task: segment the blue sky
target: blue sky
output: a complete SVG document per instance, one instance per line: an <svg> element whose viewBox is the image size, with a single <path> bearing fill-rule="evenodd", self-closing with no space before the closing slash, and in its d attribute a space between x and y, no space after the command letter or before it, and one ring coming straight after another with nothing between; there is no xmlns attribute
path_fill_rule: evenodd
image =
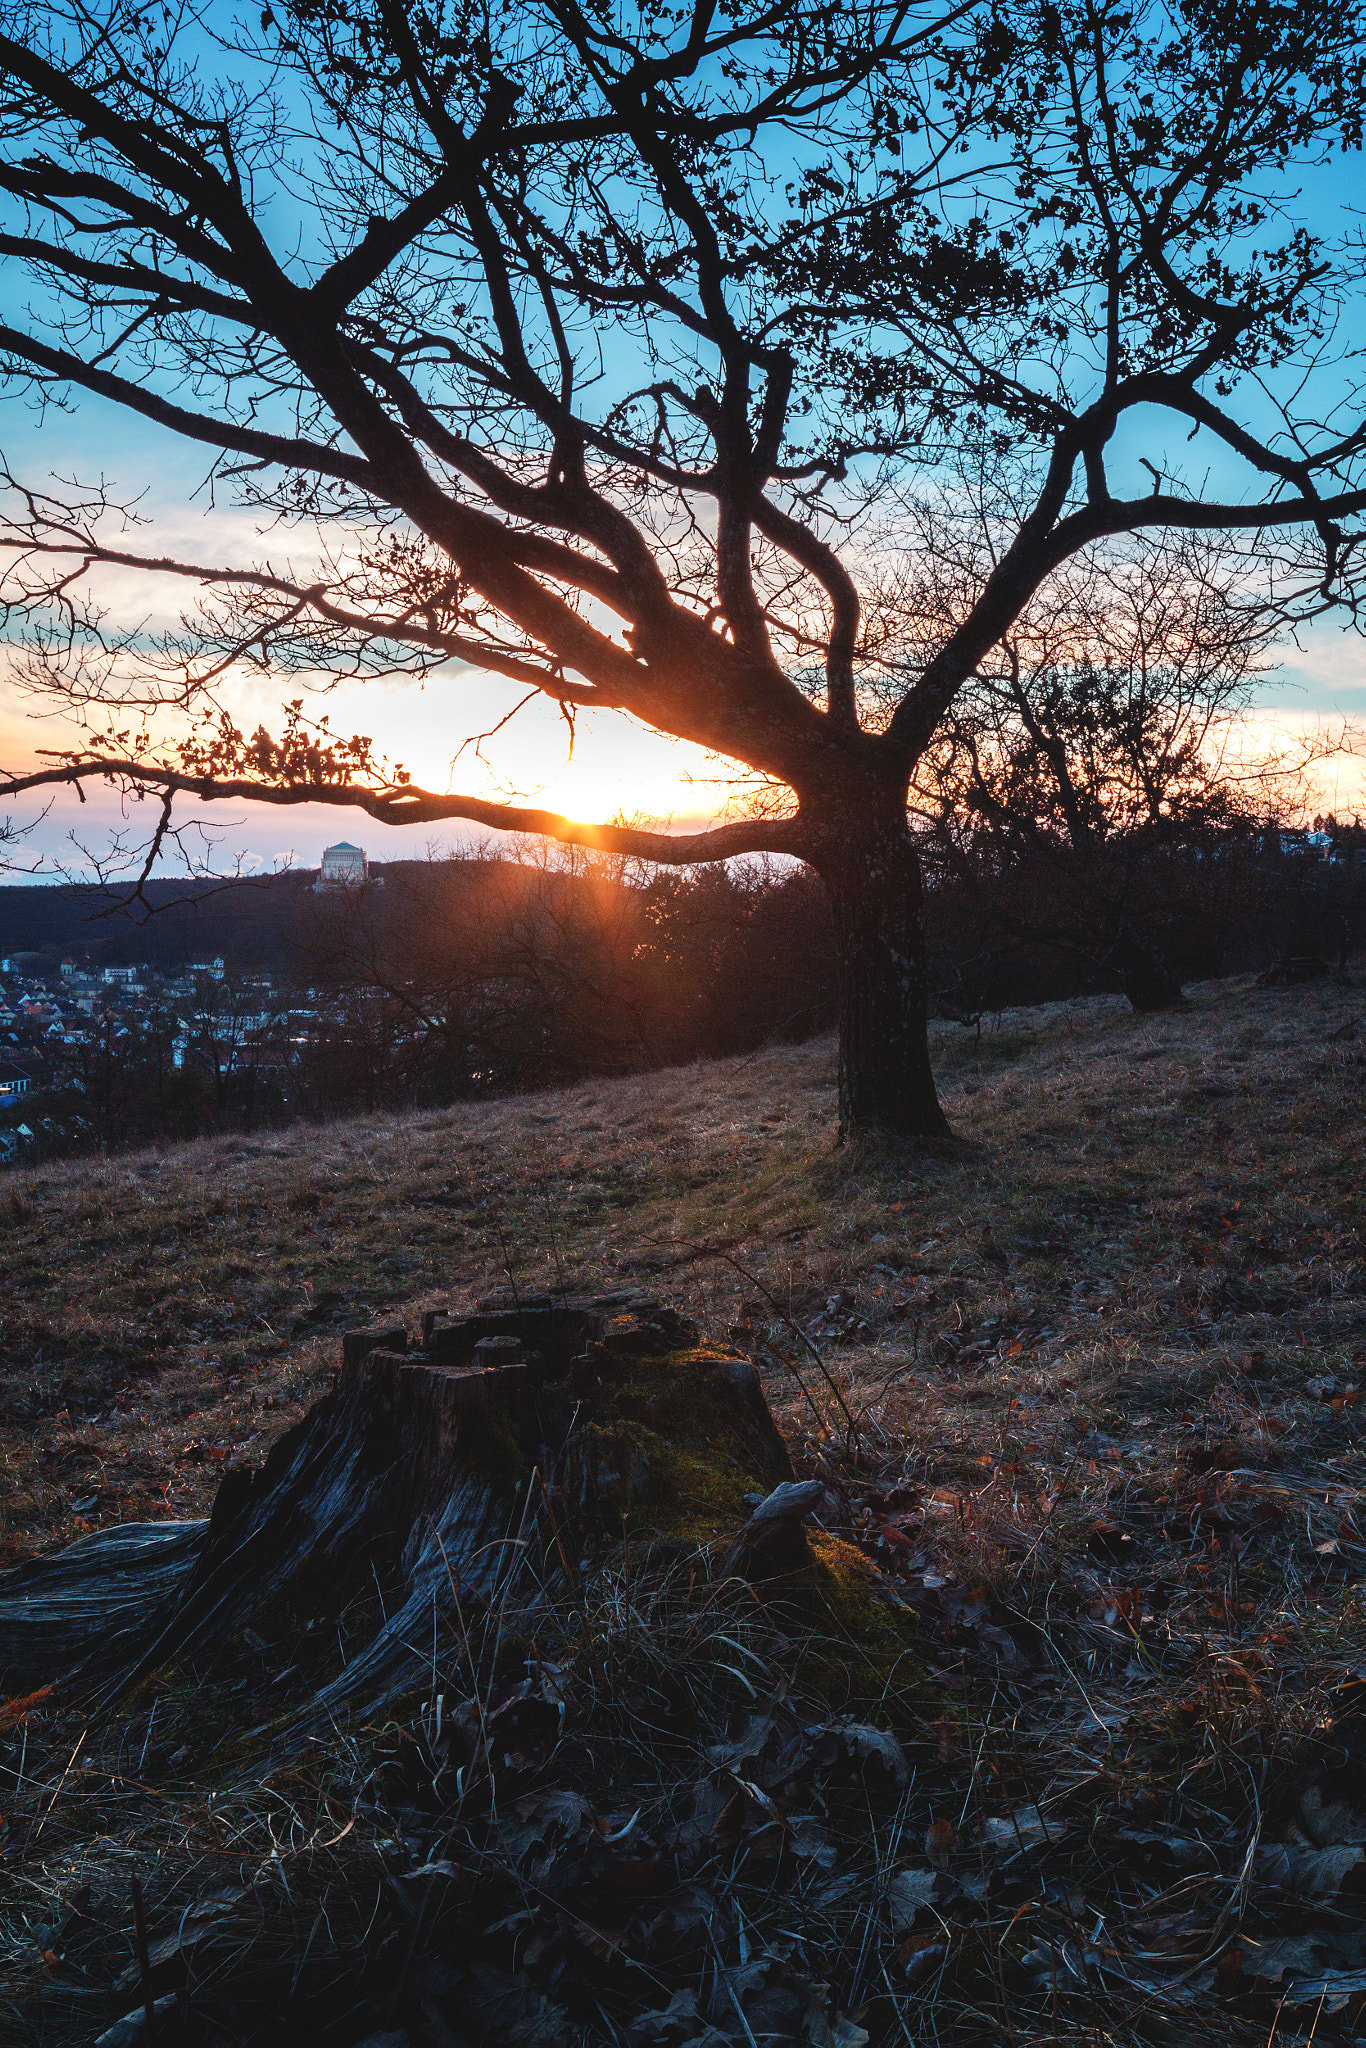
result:
<svg viewBox="0 0 1366 2048"><path fill-rule="evenodd" d="M477 750L461 742L499 720L521 693L496 678L453 668L426 683L377 683L343 688L322 702L337 729L365 731L424 784L509 801L530 800L584 819L634 815L683 823L717 814L727 794L706 756L610 712L581 717L572 760L562 719L550 704L530 705L507 731ZM214 509L201 485L208 457L98 401L85 402L76 416L50 413L42 424L13 398L0 407L0 444L16 473L28 477L101 474L125 491L145 488L142 510L152 523L137 545L210 561L255 548L251 521ZM323 846L342 836L360 840L376 859L421 857L428 849L468 844L475 832L469 826L384 828L353 811L311 806L282 811L269 805L193 806L210 830L190 835L195 857L221 868L239 856L253 869L316 864ZM1259 709L1267 723L1293 727L1366 715L1366 649L1358 636L1328 622L1315 628L1299 649L1287 642L1279 671L1259 687ZM143 833L147 811L124 817L111 793L92 788L85 806L67 789L12 855L22 868L38 861L49 876L53 860L84 872L87 864L72 834L89 847L111 832ZM20 768L43 748L66 743L49 718L35 719L7 669L0 676L0 764ZM1344 811L1364 808L1360 765L1349 762L1325 784L1325 801ZM275 724L287 682L269 682L242 698L241 715ZM126 588L118 596L129 620L185 594L173 587L160 593ZM14 815L29 823L40 808L32 803Z"/></svg>
<svg viewBox="0 0 1366 2048"><path fill-rule="evenodd" d="M506 731L476 750L470 736L497 724L521 693L498 679L454 668L426 684L376 684L341 688L325 701L335 728L364 731L423 784L507 800L534 801L586 819L624 814L685 823L715 815L726 798L723 773L703 755L609 712L581 717L572 760L563 721L553 705L533 704ZM210 456L96 399L81 399L75 413L50 412L41 420L22 398L0 400L0 445L15 475L36 481L56 475L105 478L122 493L145 492L141 508L152 523L136 544L202 560L282 551L279 536L256 543L248 520L212 506L203 484ZM219 865L240 854L250 866L315 865L323 845L341 836L362 840L376 858L420 854L429 846L468 842L469 828L387 830L348 810L238 805L206 808ZM1259 717L1268 725L1295 727L1366 717L1366 650L1357 634L1328 621L1314 628L1299 647L1286 643L1280 666L1259 688ZM1209 480L1220 495L1241 497L1249 481L1202 433L1193 443L1148 417L1132 415L1112 453L1115 490L1142 496L1150 482L1139 458L1146 455L1200 483L1209 464L1220 464ZM84 807L65 790L15 854L18 860L83 862L70 833L92 842L124 825L110 796L95 790ZM34 721L0 653L0 766L23 768L41 747L66 743L49 719ZM1321 221L1349 210L1361 174L1360 158L1308 176L1293 210ZM186 593L125 585L113 594L126 624L160 608L172 616ZM238 718L278 723L278 702L292 691L286 680L244 690ZM1324 797L1340 809L1366 809L1360 768L1353 763L1327 784ZM16 814L31 823L37 805Z"/></svg>

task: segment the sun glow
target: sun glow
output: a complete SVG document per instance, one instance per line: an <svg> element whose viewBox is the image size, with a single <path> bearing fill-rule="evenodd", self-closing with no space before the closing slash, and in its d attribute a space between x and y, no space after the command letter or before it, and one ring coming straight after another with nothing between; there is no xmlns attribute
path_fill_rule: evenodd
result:
<svg viewBox="0 0 1366 2048"><path fill-rule="evenodd" d="M1307 756L1317 748L1323 749L1321 758L1309 760L1297 779L1298 791L1294 807L1306 821L1318 814L1331 814L1345 822L1366 814L1366 758L1361 751L1361 733L1339 745L1344 726L1344 717L1303 709L1283 702L1251 708L1243 722L1246 761L1253 770L1259 761Z"/></svg>
<svg viewBox="0 0 1366 2048"><path fill-rule="evenodd" d="M391 759L401 762L416 783L435 792L457 791L491 800L553 809L579 820L605 820L623 812L656 820L709 817L725 802L724 767L699 747L664 736L615 711L578 711L572 729L556 705L543 698L518 705L523 693L499 680L465 674L429 681L422 692L410 687L385 702L375 736ZM360 694L328 705L334 729L348 729L363 712L375 717L381 706Z"/></svg>
<svg viewBox="0 0 1366 2048"><path fill-rule="evenodd" d="M453 663L424 680L303 678L236 665L219 679L217 696L241 730L281 733L285 701L302 695L306 718L327 718L335 735L368 734L377 754L429 791L559 812L581 822L600 822L623 816L662 828L695 829L725 808L728 769L700 748L651 730L619 712L577 711L572 725L553 702L497 677ZM403 858L480 839L480 827L465 822L397 828L363 821L344 807L244 803L200 805L181 799L176 811L204 820L188 842L210 866L315 865L324 843L364 829L373 859ZM13 821L32 830L11 852L21 870L40 856L85 872L91 866L79 848L95 848L112 829L131 844L150 835L156 812L149 804L127 806L107 786L90 784L84 804L69 785L23 802ZM261 560L269 539L250 516L218 507L203 513L167 502L130 544L146 555L240 567ZM15 669L0 670L0 769L16 772L45 764L39 754L91 746L91 737L47 701L22 691ZM144 569L101 571L98 595L113 620L138 621L143 634L177 631L181 607L193 609L194 584ZM167 713L152 722L153 741L171 747L187 730L183 719ZM299 559L292 570L306 577L309 562Z"/></svg>
<svg viewBox="0 0 1366 2048"><path fill-rule="evenodd" d="M727 764L616 712L579 712L572 729L555 705L489 676L458 670L417 683L344 684L306 697L306 715L327 718L336 735L368 734L378 754L424 789L561 813L580 822L600 822L622 817L663 829L694 829L716 817L728 799ZM316 866L321 847L344 831L353 838L363 830L372 860L400 859L469 844L485 836L479 826L462 821L398 828L381 825L329 804L284 808L266 803L197 804L182 797L177 812L200 821L186 842L190 857L219 870L239 862L254 871L281 864ZM126 805L105 785L86 784L86 803L68 785L26 800L13 821L33 828L11 851L21 870L40 858L83 873L91 867L81 850L118 831L130 846L147 838L156 819L151 804ZM38 755L83 743L73 725L33 715L33 705L0 681L0 766L14 771L43 764ZM283 724L279 679L245 678L230 694L233 714L245 732L260 722L275 733Z"/></svg>
<svg viewBox="0 0 1366 2048"><path fill-rule="evenodd" d="M220 696L241 729L281 732L284 701L302 694L307 717L327 717L334 735L368 734L376 752L427 790L558 812L583 823L625 818L665 829L691 830L720 816L747 771L612 711L577 711L572 726L555 703L486 673L452 663L420 683L409 678L306 680L240 666L222 678ZM324 845L340 836L364 836L372 858L381 862L469 844L487 835L465 821L398 828L373 823L342 806L182 802L176 812L203 820L184 842L195 860L220 871L238 861L258 871L288 861L311 868ZM1243 727L1246 756L1300 749L1356 711L1365 694L1358 641L1320 632L1293 653ZM81 851L118 832L129 850L149 837L157 816L153 804L128 805L103 785L90 785L85 802L67 785L41 798L16 807L15 823L32 829L11 851L13 866L88 872L92 863ZM269 539L247 515L215 508L204 514L182 507L161 507L137 542L144 553L239 566L261 558ZM18 771L36 764L39 751L83 746L89 738L0 670L0 768ZM146 633L177 630L181 605L193 607L193 584L129 568L102 575L99 593L114 619L137 620ZM1366 756L1325 750L1304 776L1297 807L1304 814L1366 815ZM155 736L172 741L185 729L166 719Z"/></svg>

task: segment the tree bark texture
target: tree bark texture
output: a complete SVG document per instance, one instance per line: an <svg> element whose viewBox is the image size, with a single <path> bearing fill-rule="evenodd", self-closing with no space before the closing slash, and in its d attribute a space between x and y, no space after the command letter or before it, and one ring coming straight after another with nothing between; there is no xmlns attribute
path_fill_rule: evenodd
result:
<svg viewBox="0 0 1366 2048"><path fill-rule="evenodd" d="M792 1468L751 1362L706 1347L676 1313L638 1294L501 1305L471 1318L426 1317L419 1349L392 1327L347 1337L337 1385L273 1446L261 1467L226 1474L207 1522L115 1527L0 1576L0 1691L25 1692L51 1684L92 1708L112 1710L151 1672L190 1659L200 1684L284 1627L296 1669L300 1626L374 1597L369 1638L351 1646L339 1668L317 1667L263 1731L275 1761L284 1761L320 1726L373 1713L426 1681L438 1645L494 1619L500 1633L544 1618L548 1592L581 1555L633 1534L688 1546L724 1534L742 1519L747 1496L791 1481Z"/></svg>
<svg viewBox="0 0 1366 2048"><path fill-rule="evenodd" d="M1121 923L1110 957L1122 991L1136 1014L1146 1014L1182 1008L1184 1001L1181 979L1158 947L1141 939L1125 921Z"/></svg>
<svg viewBox="0 0 1366 2048"><path fill-rule="evenodd" d="M919 860L906 826L904 794L899 802L872 800L861 806L848 805L821 820L818 844L809 857L824 882L833 920L837 960L839 1024L838 1081L839 1129L845 1139L863 1131L881 1130L901 1136L939 1140L950 1132L938 1099L928 1046L928 976L923 887Z"/></svg>

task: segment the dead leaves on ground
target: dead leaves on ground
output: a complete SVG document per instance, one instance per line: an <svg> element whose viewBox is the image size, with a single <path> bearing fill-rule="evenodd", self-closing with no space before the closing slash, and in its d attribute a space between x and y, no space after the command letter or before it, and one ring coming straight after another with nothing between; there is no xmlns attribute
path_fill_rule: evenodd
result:
<svg viewBox="0 0 1366 2048"><path fill-rule="evenodd" d="M571 1689L564 1752L542 1759L537 1788L518 1792L524 1759L473 1772L478 1710L466 1701L436 1725L391 1731L372 1789L415 1855L395 1884L411 1924L435 1950L409 1979L405 1997L447 2026L498 2048L578 2040L585 2014L610 2012L619 2037L637 2048L743 2048L757 2039L798 2048L864 2048L871 2037L851 1996L849 1964L880 1878L877 1821L895 1828L913 1775L902 1746L886 1728L846 1716L812 1717L779 1693L738 1717L730 1734L697 1753L693 1775L624 1812L604 1812L591 1790L553 1782L575 1748L576 1720L584 1708ZM873 1952L893 1951L896 1930L879 1910ZM519 1694L486 1716L490 1729L526 1706L529 1694Z"/></svg>

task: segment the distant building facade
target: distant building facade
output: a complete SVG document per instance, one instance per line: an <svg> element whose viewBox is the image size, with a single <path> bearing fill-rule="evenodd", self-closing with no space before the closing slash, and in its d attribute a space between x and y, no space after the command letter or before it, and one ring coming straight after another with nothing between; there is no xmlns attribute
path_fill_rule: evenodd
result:
<svg viewBox="0 0 1366 2048"><path fill-rule="evenodd" d="M323 849L318 881L314 885L315 893L330 889L365 885L370 879L366 850L347 842L341 842Z"/></svg>

